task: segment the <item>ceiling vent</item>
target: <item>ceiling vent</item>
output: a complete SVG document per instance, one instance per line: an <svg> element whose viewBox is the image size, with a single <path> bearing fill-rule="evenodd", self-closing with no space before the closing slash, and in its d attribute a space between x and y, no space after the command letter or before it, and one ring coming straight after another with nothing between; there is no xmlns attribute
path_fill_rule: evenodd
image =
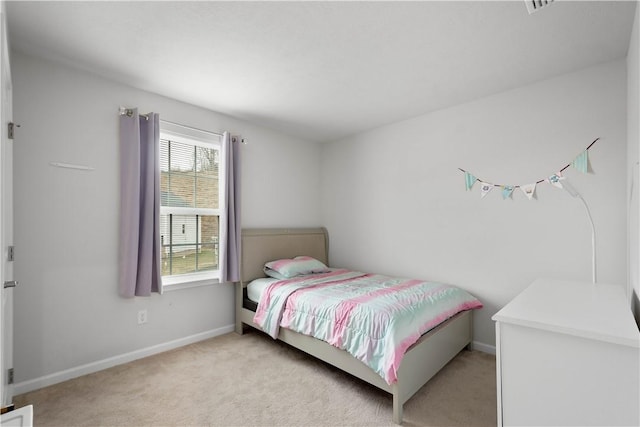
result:
<svg viewBox="0 0 640 427"><path fill-rule="evenodd" d="M525 3L528 11L530 15L531 14L535 12L552 4L553 4L554 0L525 0Z"/></svg>

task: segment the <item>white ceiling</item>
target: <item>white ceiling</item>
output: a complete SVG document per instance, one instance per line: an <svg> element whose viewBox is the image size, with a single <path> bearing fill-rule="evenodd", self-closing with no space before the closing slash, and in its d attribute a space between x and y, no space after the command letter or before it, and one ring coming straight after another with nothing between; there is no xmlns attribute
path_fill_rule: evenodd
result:
<svg viewBox="0 0 640 427"><path fill-rule="evenodd" d="M328 141L603 62L627 56L636 1L557 1L552 5L529 16L523 1L336 2L57 2L6 2L10 42L15 50L60 60L127 84L233 116L314 141Z"/></svg>

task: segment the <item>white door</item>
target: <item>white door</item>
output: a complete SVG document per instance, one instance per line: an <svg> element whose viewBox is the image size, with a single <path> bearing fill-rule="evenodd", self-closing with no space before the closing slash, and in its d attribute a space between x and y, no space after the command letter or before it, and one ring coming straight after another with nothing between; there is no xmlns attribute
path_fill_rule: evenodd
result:
<svg viewBox="0 0 640 427"><path fill-rule="evenodd" d="M13 246L13 192L12 185L13 143L8 134L8 123L12 121L12 90L6 30L6 22L5 3L3 1L0 16L0 94L2 100L0 104L0 243L0 289L2 300L0 320L0 379L2 386L0 390L0 402L2 407L8 406L12 402L13 394L13 387L9 382L8 370L13 367L13 295L14 289L10 287L13 280L13 266L8 256L9 248Z"/></svg>

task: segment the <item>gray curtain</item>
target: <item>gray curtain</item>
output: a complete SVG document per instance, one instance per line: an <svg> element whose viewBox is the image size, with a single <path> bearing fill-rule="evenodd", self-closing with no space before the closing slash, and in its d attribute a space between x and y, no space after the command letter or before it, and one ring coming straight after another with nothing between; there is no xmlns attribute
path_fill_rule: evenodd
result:
<svg viewBox="0 0 640 427"><path fill-rule="evenodd" d="M122 297L148 296L153 292L161 292L159 211L160 205L159 140L159 118L157 114L138 115L137 109L127 109L120 116L120 156L121 174L120 191L121 197L120 218L119 290Z"/></svg>
<svg viewBox="0 0 640 427"><path fill-rule="evenodd" d="M232 136L228 132L224 132L222 142L222 157L225 162L225 192L226 220L222 224L221 259L220 276L220 282L240 281L240 273L239 268L240 262L241 248L240 199L240 152L241 138L238 136Z"/></svg>

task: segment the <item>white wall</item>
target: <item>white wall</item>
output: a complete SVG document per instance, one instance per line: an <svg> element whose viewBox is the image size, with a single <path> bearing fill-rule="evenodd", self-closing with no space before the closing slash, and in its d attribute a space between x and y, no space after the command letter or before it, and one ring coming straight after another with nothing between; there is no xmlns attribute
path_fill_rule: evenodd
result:
<svg viewBox="0 0 640 427"><path fill-rule="evenodd" d="M489 317L537 278L546 276L591 281L591 232L584 209L578 200L547 184L538 185L538 200L528 201L521 192L515 193L512 200L503 200L496 189L481 200L478 185L470 192L465 192L464 177L457 167L467 169L483 179L501 184L525 184L547 177L568 163L598 136L603 139L589 151L595 174L583 175L572 168L565 173L589 204L597 231L599 282L626 283L626 83L625 64L622 60L605 64L387 126L326 145L323 150L322 191L323 222L328 228L331 238L330 261L332 265L457 284L475 294L486 305L475 317L475 341L494 346L494 324Z"/></svg>
<svg viewBox="0 0 640 427"><path fill-rule="evenodd" d="M639 106L640 90L639 78L640 74L640 60L639 56L640 46L640 35L639 31L640 19L640 8L636 3L636 13L627 58L627 152L628 185L629 203L628 207L629 217L629 228L628 232L629 246L629 284L632 296L633 306L635 310L636 317L640 322L640 245L640 167L639 163L640 159L640 110Z"/></svg>
<svg viewBox="0 0 640 427"><path fill-rule="evenodd" d="M236 119L122 85L59 64L14 53L15 121L21 125L15 141L15 230L17 251L16 278L22 283L16 292L15 363L17 382L28 381L115 356L205 332L225 329L233 324L233 292L229 285L182 290L148 298L122 299L117 294L117 232L118 220L117 109L121 104L159 113L163 118L201 128L239 132L250 142L243 149L243 226L248 227L327 225L331 237L331 264L366 270L456 283L478 296L486 306L476 317L476 341L494 345L492 314L539 276L588 280L590 276L590 239L588 222L579 201L545 184L538 187L539 200L529 201L520 193L505 202L495 190L481 201L478 188L465 193L461 166L490 181L518 184L537 180L565 165L597 136L603 139L590 151L595 174L583 176L573 169L566 173L591 206L598 234L599 282L626 282L626 194L625 190L626 114L626 68L634 66L632 61L616 61L395 124L326 145L307 143ZM49 167L50 160L95 166L93 173ZM135 323L138 309L149 310L149 323L141 327ZM299 198L280 198L276 208L274 190L285 188ZM638 17L633 34L636 45Z"/></svg>
<svg viewBox="0 0 640 427"><path fill-rule="evenodd" d="M21 283L15 294L15 369L17 382L24 382L130 352L205 332L230 330L234 320L234 295L230 284L176 291L147 298L123 299L117 295L118 202L118 106L139 107L141 112L157 111L163 119L214 131L228 130L243 135L249 142L242 150L243 226L320 226L319 198L306 189L318 189L320 184L319 145L305 142L219 114L105 80L99 77L58 64L16 53L13 58L15 93L15 121L21 125L15 140L15 211L16 277ZM53 161L86 165L96 168L91 173L48 166ZM137 310L147 308L149 323L137 326ZM283 190L298 197L277 197Z"/></svg>

